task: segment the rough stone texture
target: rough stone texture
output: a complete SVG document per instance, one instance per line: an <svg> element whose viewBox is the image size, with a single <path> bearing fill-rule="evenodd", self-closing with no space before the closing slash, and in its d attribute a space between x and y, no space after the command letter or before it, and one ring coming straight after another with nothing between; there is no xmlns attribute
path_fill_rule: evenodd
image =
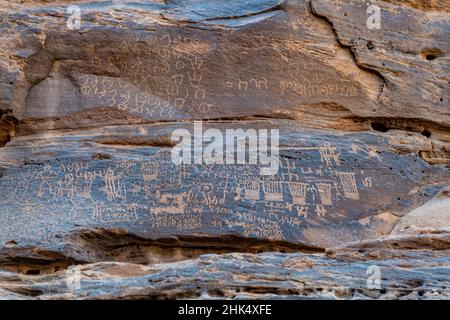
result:
<svg viewBox="0 0 450 320"><path fill-rule="evenodd" d="M66 8L74 1L0 1L0 267L0 297L9 299L32 298L244 298L449 298L450 258L450 194L449 19L450 4L446 1L376 1L382 9L382 29L370 31L366 26L368 1L354 0L224 0L77 1L82 11L81 30L68 30ZM261 176L259 165L173 165L170 155L175 143L169 138L175 129L192 129L195 120L203 120L203 128L280 129L280 169L276 176ZM81 264L81 290L69 290L67 282L67 267ZM367 289L367 267L380 266L383 290Z"/></svg>

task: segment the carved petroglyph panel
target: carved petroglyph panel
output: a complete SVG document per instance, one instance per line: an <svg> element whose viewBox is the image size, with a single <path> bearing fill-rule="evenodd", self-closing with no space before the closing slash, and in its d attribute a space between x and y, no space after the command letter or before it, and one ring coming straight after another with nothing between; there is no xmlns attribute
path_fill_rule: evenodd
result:
<svg viewBox="0 0 450 320"><path fill-rule="evenodd" d="M48 36L44 50L49 56L57 56L60 74L54 75L69 83L72 91L76 88L80 97L70 99L64 108L52 108L53 116L59 116L97 108L106 108L149 119L170 120L243 116L276 110L281 106L285 109L295 108L303 104L312 104L326 101L342 105L349 105L352 110L371 108L372 95L367 93L363 72L355 66L351 57L342 57L341 49L335 49L335 37L331 33L322 39L325 47L318 47L309 40L305 42L305 34L286 30L286 25L301 24L306 34L313 33L310 14L307 10L300 10L286 21L280 20L270 29L249 25L244 29L222 30L221 34L204 32L198 29L164 25L153 31L119 29L105 37L102 30L93 27L82 34L75 33L62 36L53 33ZM39 109L30 102L26 108L35 110L27 115L40 117ZM85 39L93 37L96 41L79 48L73 48L74 43L85 43ZM39 91L37 95L46 95L45 87L36 86L33 91ZM62 87L58 89L61 97L70 92ZM379 79L375 79L375 89ZM115 48L113 55L110 48ZM82 119L89 123L94 121Z"/></svg>
<svg viewBox="0 0 450 320"><path fill-rule="evenodd" d="M87 50L89 58L88 64L92 66L92 69L105 71L102 76L85 72L73 72L73 76L80 89L85 107L108 107L143 117L170 120L196 112L208 112L212 106L211 102L207 102L208 94L204 79L204 56L209 50L209 44L201 42L198 37L191 35L181 35L174 32L168 33L149 33L137 34L133 40L110 39L118 44L119 52L115 57L102 58L109 55L104 53L105 47L91 45Z"/></svg>
<svg viewBox="0 0 450 320"><path fill-rule="evenodd" d="M364 202L371 201L371 192L383 192L387 205L394 206L397 202L397 196L388 192L379 182L371 162L379 162L378 157L370 157L365 149L347 148L323 142L314 146L285 146L280 152L280 168L275 176L259 176L260 165L174 165L171 160L170 149L145 148L145 154L123 160L120 156L123 151L116 150L119 159L108 159L88 162L84 160L47 162L40 165L29 165L26 172L6 171L0 179L0 188L4 196L1 201L3 211L17 214L16 221L26 220L36 224L36 213L49 212L59 217L51 230L56 234L62 234L75 225L94 226L98 227L124 224L131 228L142 228L145 235L159 236L194 232L223 233L225 228L230 232L247 236L300 241L304 231L314 225L326 225L331 222L351 223L371 214L378 214L378 206L368 211L364 209ZM383 161L392 162L389 156L383 154ZM28 231L24 228L22 237L26 237ZM350 155L356 161L347 161ZM410 162L411 167L421 164Z"/></svg>

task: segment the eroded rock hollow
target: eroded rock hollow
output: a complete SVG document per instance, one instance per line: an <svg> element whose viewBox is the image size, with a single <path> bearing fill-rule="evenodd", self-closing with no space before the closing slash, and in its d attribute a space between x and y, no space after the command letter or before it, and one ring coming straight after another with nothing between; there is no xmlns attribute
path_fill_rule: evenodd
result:
<svg viewBox="0 0 450 320"><path fill-rule="evenodd" d="M450 56L449 1L277 0L168 0L126 1L0 0L0 298L13 299L274 298L419 299L450 298ZM203 156L207 142L193 149L192 163L174 163L175 132L196 132L207 133L226 134L227 130L244 133L244 163L195 161L198 147ZM251 147L261 150L262 138L273 138L276 129L279 134L275 174L261 174L262 163L250 161ZM382 275L378 286L368 286L368 275L374 267ZM258 134L258 144L251 145L252 133Z"/></svg>

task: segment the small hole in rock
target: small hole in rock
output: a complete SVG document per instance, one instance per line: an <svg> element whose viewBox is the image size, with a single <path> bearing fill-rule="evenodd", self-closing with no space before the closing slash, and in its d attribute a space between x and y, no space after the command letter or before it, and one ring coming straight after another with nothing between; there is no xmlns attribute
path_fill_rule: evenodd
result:
<svg viewBox="0 0 450 320"><path fill-rule="evenodd" d="M111 155L104 153L98 153L94 155L93 154L92 159L97 160L108 160L112 158Z"/></svg>
<svg viewBox="0 0 450 320"><path fill-rule="evenodd" d="M371 128L376 131L382 132L386 132L390 129L387 126L382 123L373 122L372 124L371 122Z"/></svg>
<svg viewBox="0 0 450 320"><path fill-rule="evenodd" d="M210 296L220 297L224 297L225 296L224 292L223 292L220 290L211 290L208 292Z"/></svg>
<svg viewBox="0 0 450 320"><path fill-rule="evenodd" d="M423 50L421 54L423 58L429 61L432 61L440 57L444 56L443 52L440 49L433 48L429 49Z"/></svg>
<svg viewBox="0 0 450 320"><path fill-rule="evenodd" d="M40 270L38 269L31 269L26 271L26 275L38 275L40 274Z"/></svg>
<svg viewBox="0 0 450 320"><path fill-rule="evenodd" d="M10 240L6 242L5 241L5 245L17 245L17 242L14 240Z"/></svg>
<svg viewBox="0 0 450 320"><path fill-rule="evenodd" d="M429 129L424 129L426 130L423 130L421 134L426 137L429 138L431 137L431 131L427 130Z"/></svg>
<svg viewBox="0 0 450 320"><path fill-rule="evenodd" d="M369 41L367 44L367 48L370 50L373 50L375 48L375 44L374 46L373 42Z"/></svg>

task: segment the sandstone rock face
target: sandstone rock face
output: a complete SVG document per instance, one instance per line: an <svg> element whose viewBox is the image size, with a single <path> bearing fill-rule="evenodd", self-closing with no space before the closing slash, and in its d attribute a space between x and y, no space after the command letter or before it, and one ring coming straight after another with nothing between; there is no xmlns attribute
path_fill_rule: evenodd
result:
<svg viewBox="0 0 450 320"><path fill-rule="evenodd" d="M0 268L0 297L10 299L260 298L450 298L450 88L449 3L445 1L279 0L225 0L77 1L73 12L74 1L2 0L0 8ZM172 156L178 142L171 137L174 132L214 132L225 133L227 129L241 129L248 134L279 131L279 151L276 175L260 174L268 164L174 163ZM368 28L369 6L380 8L380 28ZM366 284L371 268L381 270L381 288L373 288ZM81 286L67 285L71 272L76 274ZM80 13L80 25L73 27L74 12Z"/></svg>

